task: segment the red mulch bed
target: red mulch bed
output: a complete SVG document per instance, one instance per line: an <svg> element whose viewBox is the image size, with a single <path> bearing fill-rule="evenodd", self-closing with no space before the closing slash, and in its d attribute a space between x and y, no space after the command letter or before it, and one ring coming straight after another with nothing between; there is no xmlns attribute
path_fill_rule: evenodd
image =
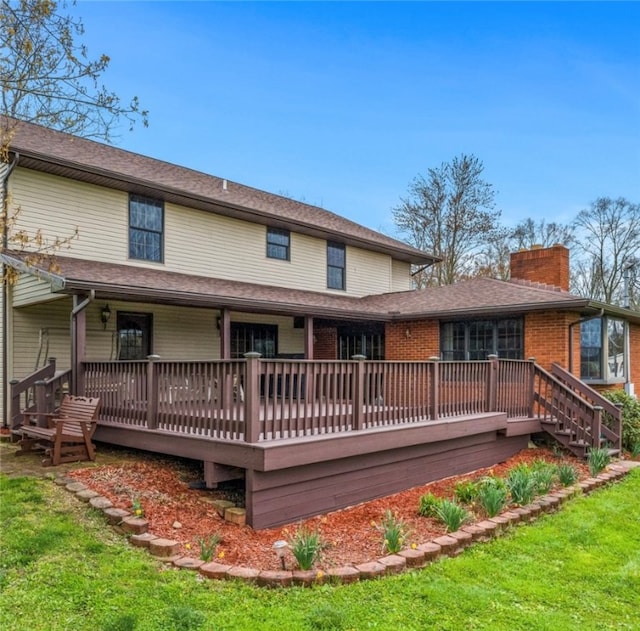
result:
<svg viewBox="0 0 640 631"><path fill-rule="evenodd" d="M227 522L218 515L211 502L215 498L241 500L241 492L193 489L189 486L201 478L201 467L192 461L146 456L143 461L115 466L100 466L70 471L69 475L111 500L116 507L132 511L132 498L138 498L149 524L149 533L180 542L185 556L199 557L198 537L206 538L215 533L222 537L214 560L230 564L261 569L281 569L271 547L274 541L289 538L298 527L298 523L257 531L247 526L241 527ZM383 556L381 533L377 526L386 510L391 510L410 527L411 536L407 545L423 543L445 533L445 527L436 520L419 516L417 510L420 496L429 492L440 497L453 497L455 484L460 480L476 479L490 473L502 477L517 464L540 459L550 462L570 461L580 472L581 477L588 477L588 468L584 462L570 456L556 456L550 449L538 447L524 450L507 461L469 474L445 479L352 507L305 520L302 524L319 532L326 546L320 565L324 568L367 562ZM295 559L288 553L287 569L296 569ZM485 518L479 513L477 519Z"/></svg>

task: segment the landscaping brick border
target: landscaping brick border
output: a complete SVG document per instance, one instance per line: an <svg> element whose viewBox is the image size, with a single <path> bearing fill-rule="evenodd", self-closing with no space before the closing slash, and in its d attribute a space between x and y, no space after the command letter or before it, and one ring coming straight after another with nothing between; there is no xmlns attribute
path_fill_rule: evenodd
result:
<svg viewBox="0 0 640 631"><path fill-rule="evenodd" d="M55 478L54 482L72 493L81 501L102 512L108 524L117 526L129 535L130 544L137 547L147 548L154 557L177 568L198 571L202 576L216 580L234 579L265 587L288 587L292 585L309 586L330 582L344 584L397 574L409 569L422 568L441 558L457 556L467 547L477 542L485 542L504 533L513 525L532 522L543 513L555 511L570 498L589 493L602 486L619 480L640 463L631 461L619 461L608 466L605 472L571 486L538 498L529 505L504 511L501 515L466 526L455 532L437 537L430 541L372 561L351 566L332 568L325 571L317 570L302 571L296 570L262 570L211 562L206 563L199 559L178 555L179 542L155 536L148 532L148 522L144 518L136 517L124 510L113 508L109 500L88 489L84 484L62 476Z"/></svg>

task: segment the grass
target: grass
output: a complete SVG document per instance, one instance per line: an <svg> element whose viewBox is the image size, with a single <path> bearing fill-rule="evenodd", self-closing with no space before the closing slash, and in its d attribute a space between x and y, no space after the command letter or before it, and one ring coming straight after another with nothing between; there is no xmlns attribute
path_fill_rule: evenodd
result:
<svg viewBox="0 0 640 631"><path fill-rule="evenodd" d="M637 628L637 595L640 591L640 470L633 471L623 482L571 501L558 513L544 517L531 525L515 528L500 540L472 547L458 557L438 562L425 569L383 579L344 586L324 585L310 589L268 590L232 582L201 580L195 572L169 569L153 560L145 551L127 546L122 537L106 526L102 517L48 481L0 476L2 538L0 542L0 627L5 631L29 630L121 631L240 630L389 629L424 630L490 629L495 630L616 630Z"/></svg>

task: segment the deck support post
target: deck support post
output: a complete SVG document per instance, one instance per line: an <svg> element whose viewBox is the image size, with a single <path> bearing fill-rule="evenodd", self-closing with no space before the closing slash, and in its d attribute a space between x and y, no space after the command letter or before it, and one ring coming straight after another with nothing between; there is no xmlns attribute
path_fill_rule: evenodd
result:
<svg viewBox="0 0 640 631"><path fill-rule="evenodd" d="M46 417L44 415L52 410L47 409L47 404L46 381L40 380L35 382L34 386L35 390L35 406L37 412L43 414L43 416L36 416L36 425L39 427L46 427L48 426Z"/></svg>
<svg viewBox="0 0 640 631"><path fill-rule="evenodd" d="M429 361L432 362L432 367L428 377L430 377L429 384L430 393L429 402L429 414L430 420L437 420L439 416L438 409L439 411L439 392L440 370L439 357L434 356L429 358Z"/></svg>
<svg viewBox="0 0 640 631"><path fill-rule="evenodd" d="M364 372L365 366L364 361L367 357L363 355L355 355L351 358L356 361L354 379L353 400L353 429L357 431L363 429L364 425Z"/></svg>
<svg viewBox="0 0 640 631"><path fill-rule="evenodd" d="M535 365L536 360L533 356L527 359L530 363L529 389L530 397L530 402L529 417L534 419L535 409L535 376L536 378Z"/></svg>
<svg viewBox="0 0 640 631"><path fill-rule="evenodd" d="M487 385L487 395L486 399L487 403L487 407L486 411L490 412L492 411L496 411L497 405L497 388L498 356L494 354L490 354L488 357L489 361L489 367Z"/></svg>
<svg viewBox="0 0 640 631"><path fill-rule="evenodd" d="M157 376L155 366L155 362L160 359L160 355L150 355L146 357L148 361L147 368L147 429L157 429L158 392Z"/></svg>
<svg viewBox="0 0 640 631"><path fill-rule="evenodd" d="M246 378L245 399L244 403L245 407L245 442L251 443L255 443L259 441L260 431L260 376L261 366L259 360L261 353L250 352L245 354L246 362Z"/></svg>
<svg viewBox="0 0 640 631"><path fill-rule="evenodd" d="M592 448L601 448L602 417L604 409L602 406L595 405L593 409L594 409L594 419L592 431Z"/></svg>

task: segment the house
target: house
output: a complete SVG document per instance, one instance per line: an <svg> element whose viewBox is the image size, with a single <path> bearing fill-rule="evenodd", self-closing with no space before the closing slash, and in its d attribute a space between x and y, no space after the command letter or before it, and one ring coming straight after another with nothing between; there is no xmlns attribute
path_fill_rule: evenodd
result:
<svg viewBox="0 0 640 631"><path fill-rule="evenodd" d="M571 295L568 290L569 253L562 245L512 254L512 281L478 279L424 291L411 289L411 266L435 264L436 257L322 209L133 153L30 124L19 123L3 173L4 190L12 208L20 208L16 229L41 230L47 240L78 231L78 237L56 256L54 270L45 262L5 247L1 261L20 276L2 295L2 372L0 392L4 424L15 426L21 406L51 405L54 387L102 397L102 414L96 436L99 440L196 458L204 462L208 485L241 475L246 480L249 520L256 528L343 506L423 481L496 462L525 446L532 431L541 429L530 390L535 362L538 371L562 370L568 398L584 386L577 376L597 387L624 387L631 391L640 380L640 314ZM537 391L537 411L546 405ZM434 421L449 418L436 432ZM579 432L593 430L593 418ZM506 364L496 369L494 355Z"/></svg>

